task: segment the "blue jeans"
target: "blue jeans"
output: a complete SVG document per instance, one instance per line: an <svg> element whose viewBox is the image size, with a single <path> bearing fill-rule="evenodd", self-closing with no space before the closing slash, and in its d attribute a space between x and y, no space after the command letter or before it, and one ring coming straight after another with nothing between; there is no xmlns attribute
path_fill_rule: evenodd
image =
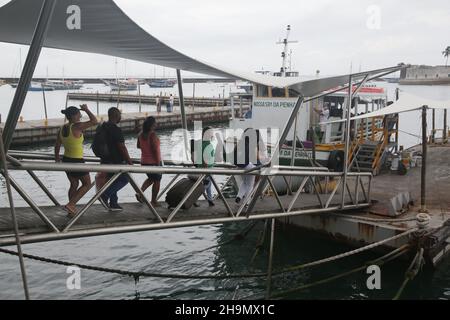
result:
<svg viewBox="0 0 450 320"><path fill-rule="evenodd" d="M121 174L113 183L112 185L107 188L103 194L106 199L107 197L112 205L118 204L118 199L117 192L127 185L129 181L127 176L125 174Z"/></svg>
<svg viewBox="0 0 450 320"><path fill-rule="evenodd" d="M203 181L204 190L205 190L207 196L207 200L211 201L213 200L212 191L212 182L210 177L208 175Z"/></svg>

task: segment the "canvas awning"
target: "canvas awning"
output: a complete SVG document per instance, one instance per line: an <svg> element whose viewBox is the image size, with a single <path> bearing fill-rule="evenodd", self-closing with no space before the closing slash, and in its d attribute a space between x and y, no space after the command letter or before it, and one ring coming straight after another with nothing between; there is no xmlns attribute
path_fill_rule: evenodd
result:
<svg viewBox="0 0 450 320"><path fill-rule="evenodd" d="M326 90L347 84L349 75L316 79L305 81L299 78L288 78L276 77L234 70L227 67L221 67L189 57L165 44L141 28L133 21L111 0L58 0L53 15L43 47L109 55L163 66L188 71L222 77L227 77L244 80L259 84L276 87L288 87L305 96L312 96ZM44 0L14 0L0 8L0 41L4 42L29 45L39 16L40 9ZM80 11L80 29L69 29L66 22L73 25L73 5L78 7ZM367 74L376 75L392 68L387 68L355 74L353 79L357 80Z"/></svg>

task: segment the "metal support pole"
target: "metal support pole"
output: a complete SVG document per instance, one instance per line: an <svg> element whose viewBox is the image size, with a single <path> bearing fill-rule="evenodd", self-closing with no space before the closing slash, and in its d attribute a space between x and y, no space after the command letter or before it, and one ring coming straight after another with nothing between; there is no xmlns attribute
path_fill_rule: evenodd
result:
<svg viewBox="0 0 450 320"><path fill-rule="evenodd" d="M304 97L300 95L293 110L292 111L290 116L286 124L278 142L277 143L275 147L271 157L270 162L272 164L274 158L278 157L281 146L283 145L290 130L294 121L296 118L299 110L303 103Z"/></svg>
<svg viewBox="0 0 450 320"><path fill-rule="evenodd" d="M45 126L47 126L48 115L47 112L46 98L45 93L45 88L43 84L40 86L42 86L43 102L44 109L45 121Z"/></svg>
<svg viewBox="0 0 450 320"><path fill-rule="evenodd" d="M136 192L136 193L140 195L143 200L152 213L159 221L159 222L164 223L164 221L160 216L156 210L150 202L149 202L144 193L139 187L138 185L133 178L130 173L125 173L129 179L129 181L131 185Z"/></svg>
<svg viewBox="0 0 450 320"><path fill-rule="evenodd" d="M268 299L270 298L270 293L272 285L272 277L273 257L274 238L275 232L275 219L271 219L271 233L270 238L269 255L268 270L267 275L268 273L267 284L266 294L265 298Z"/></svg>
<svg viewBox="0 0 450 320"><path fill-rule="evenodd" d="M239 102L240 112L240 116L238 117L243 118L243 101L242 96L240 96ZM251 109L251 106L250 107Z"/></svg>
<svg viewBox="0 0 450 320"><path fill-rule="evenodd" d="M15 128L20 115L31 80L38 60L48 27L50 24L56 1L57 0L44 0L41 9L36 27L33 36L22 73L20 78L18 84L4 128L4 136L3 138L5 150L9 150Z"/></svg>
<svg viewBox="0 0 450 320"><path fill-rule="evenodd" d="M161 191L160 192L157 198L158 201L162 196L173 184L180 175L181 174L176 174L172 180L167 184L165 188Z"/></svg>
<svg viewBox="0 0 450 320"><path fill-rule="evenodd" d="M22 198L30 207L41 219L47 226L55 232L58 233L60 232L58 228L46 217L44 213L38 206L20 186L12 177L9 177L10 182L13 187L16 191Z"/></svg>
<svg viewBox="0 0 450 320"><path fill-rule="evenodd" d="M396 127L395 134L395 152L398 152L399 142L399 119L400 115L398 113L397 115L396 119L396 123L395 127L396 125L395 129Z"/></svg>
<svg viewBox="0 0 450 320"><path fill-rule="evenodd" d="M99 115L99 93L97 90L96 95L96 111L98 117ZM67 103L66 104L67 106Z"/></svg>
<svg viewBox="0 0 450 320"><path fill-rule="evenodd" d="M30 299L28 289L26 272L23 257L20 238L19 233L19 229L16 217L14 204L10 182L6 157L6 151L3 142L2 130L0 128L0 153L3 173L5 180L6 187L8 195L13 226L14 230L17 249L18 253L21 272L24 291L26 301Z"/></svg>
<svg viewBox="0 0 450 320"><path fill-rule="evenodd" d="M432 133L431 142L434 143L435 143L435 134L436 130L435 121L435 109L432 109Z"/></svg>
<svg viewBox="0 0 450 320"><path fill-rule="evenodd" d="M86 212L98 199L106 190L108 188L115 182L122 173L118 172L106 182L94 196L91 200L89 200L87 204L70 220L64 228L62 232L67 232L76 221L83 216Z"/></svg>
<svg viewBox="0 0 450 320"><path fill-rule="evenodd" d="M345 197L347 181L349 151L350 141L350 120L352 101L352 76L350 76L349 79L347 108L346 109L346 113L345 136L345 143L344 160L342 188L341 208L343 209L345 205Z"/></svg>
<svg viewBox="0 0 450 320"><path fill-rule="evenodd" d="M138 82L138 95L139 109L139 113L143 112L142 111L141 106L141 91L140 87L141 85L139 79Z"/></svg>
<svg viewBox="0 0 450 320"><path fill-rule="evenodd" d="M423 106L422 109L422 156L421 179L421 205L420 212L425 213L427 213L426 204L426 176L427 154L427 106Z"/></svg>
<svg viewBox="0 0 450 320"><path fill-rule="evenodd" d="M231 119L234 120L235 116L235 112L234 97L233 95L230 96L231 112Z"/></svg>
<svg viewBox="0 0 450 320"><path fill-rule="evenodd" d="M447 129L447 109L444 109L444 117L443 134L443 143L447 143L448 130Z"/></svg>
<svg viewBox="0 0 450 320"><path fill-rule="evenodd" d="M117 82L118 89L117 98L117 106L115 106L119 109L120 100L121 86L118 80Z"/></svg>
<svg viewBox="0 0 450 320"><path fill-rule="evenodd" d="M193 84L193 90L192 105L194 111L195 105L195 81Z"/></svg>
<svg viewBox="0 0 450 320"><path fill-rule="evenodd" d="M220 189L220 188L212 176L210 176L210 179L215 188L218 193L219 196L223 202L230 216L234 217L234 214L231 208L227 202L225 197Z"/></svg>
<svg viewBox="0 0 450 320"><path fill-rule="evenodd" d="M295 164L295 157L297 140L297 129L298 117L298 113L295 118L294 128L294 132L292 148L291 162L290 164L292 168ZM292 177L290 177L290 180L289 178L291 189L292 187Z"/></svg>
<svg viewBox="0 0 450 320"><path fill-rule="evenodd" d="M180 110L182 119L183 135L185 146L185 150L187 159L189 159L189 143L187 133L187 122L186 113L185 109L183 92L182 85L182 81L180 69L176 69L177 78L178 84L179 98Z"/></svg>
<svg viewBox="0 0 450 320"><path fill-rule="evenodd" d="M61 205L53 195L47 188L43 183L32 170L27 170L27 171L33 179L44 192L49 198L56 206L61 206ZM7 160L14 164L12 165L19 166L20 168L21 164L20 161L8 155L5 156L7 156Z"/></svg>

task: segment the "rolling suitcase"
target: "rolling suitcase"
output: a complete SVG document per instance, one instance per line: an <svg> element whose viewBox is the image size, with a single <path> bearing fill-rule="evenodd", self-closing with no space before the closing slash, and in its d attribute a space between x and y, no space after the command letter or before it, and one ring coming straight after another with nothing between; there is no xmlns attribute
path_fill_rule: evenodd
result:
<svg viewBox="0 0 450 320"><path fill-rule="evenodd" d="M179 181L167 192L165 201L169 206L170 209L176 207L195 183L195 180L187 178L184 178ZM195 189L191 195L182 206L183 209L188 209L192 207L192 206L198 199L202 195L204 187L201 182L198 187Z"/></svg>

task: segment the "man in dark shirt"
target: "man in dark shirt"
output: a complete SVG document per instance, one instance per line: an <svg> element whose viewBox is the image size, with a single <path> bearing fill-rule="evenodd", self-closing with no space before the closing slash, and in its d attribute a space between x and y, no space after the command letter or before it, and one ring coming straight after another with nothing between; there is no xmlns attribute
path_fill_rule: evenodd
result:
<svg viewBox="0 0 450 320"><path fill-rule="evenodd" d="M122 130L117 125L121 120L121 113L119 109L113 107L108 110L108 122L104 123L103 125L106 132L108 149L110 154L108 158L101 159L101 163L106 164L133 164L125 145ZM117 192L127 185L129 181L126 175L122 173L114 182L110 187L106 189L101 198L107 205L109 200L109 208L113 211L121 211L122 209L118 203L118 199ZM109 179L115 174L109 173Z"/></svg>

